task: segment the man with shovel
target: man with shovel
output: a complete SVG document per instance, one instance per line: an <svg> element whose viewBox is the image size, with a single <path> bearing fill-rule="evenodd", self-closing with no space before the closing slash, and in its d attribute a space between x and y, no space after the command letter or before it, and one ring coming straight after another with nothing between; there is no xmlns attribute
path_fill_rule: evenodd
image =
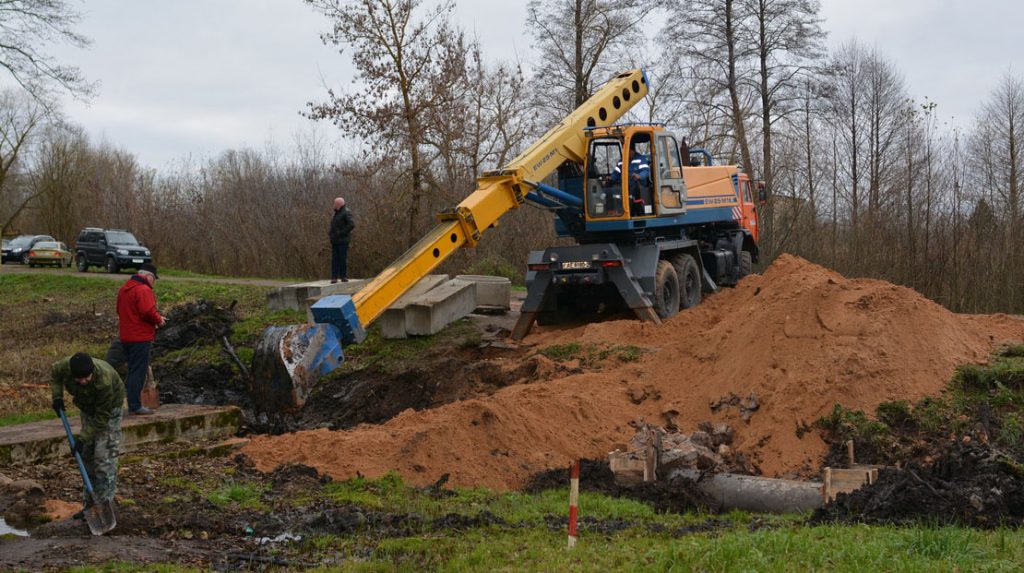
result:
<svg viewBox="0 0 1024 573"><path fill-rule="evenodd" d="M52 408L60 417L65 409L63 397L65 390L72 396L74 405L79 408L82 422L79 437L74 442L74 448L81 457L95 495L86 494L85 508L90 508L95 503L109 505L115 496L119 449L122 436L121 428L122 408L125 397L125 387L118 373L105 361L93 358L83 351L54 363L51 370Z"/></svg>

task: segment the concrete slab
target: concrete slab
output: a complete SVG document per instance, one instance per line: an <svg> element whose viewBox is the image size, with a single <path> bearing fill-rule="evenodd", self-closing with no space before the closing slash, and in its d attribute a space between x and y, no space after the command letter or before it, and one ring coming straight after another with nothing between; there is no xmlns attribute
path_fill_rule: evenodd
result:
<svg viewBox="0 0 1024 573"><path fill-rule="evenodd" d="M145 444L162 441L169 442L231 437L238 431L241 420L241 412L237 407L231 406L222 407L179 404L167 404L160 407L152 416L123 416L121 454L130 452ZM28 463L70 455L66 435L59 419L0 427L0 466L16 463ZM72 429L77 434L81 424L77 418L70 418Z"/></svg>
<svg viewBox="0 0 1024 573"><path fill-rule="evenodd" d="M366 279L350 279L347 283L332 283L328 280L321 280L295 284L274 288L267 292L266 298L268 309L273 311L289 309L294 310L304 310L309 307L308 299L335 294L354 294L370 281Z"/></svg>
<svg viewBox="0 0 1024 573"><path fill-rule="evenodd" d="M511 298L512 288L511 281L505 277L482 275L456 275L455 279L476 283L476 290L477 308L483 311L508 311L511 306Z"/></svg>
<svg viewBox="0 0 1024 573"><path fill-rule="evenodd" d="M406 308L424 294L449 280L448 275L428 275L419 281L383 313L376 321L380 328L382 337L388 339L400 339L407 338L408 334L406 328Z"/></svg>
<svg viewBox="0 0 1024 573"><path fill-rule="evenodd" d="M430 335L435 334L451 323L464 317L473 311L476 306L476 283L453 279L427 292L406 307L406 331L411 335Z"/></svg>

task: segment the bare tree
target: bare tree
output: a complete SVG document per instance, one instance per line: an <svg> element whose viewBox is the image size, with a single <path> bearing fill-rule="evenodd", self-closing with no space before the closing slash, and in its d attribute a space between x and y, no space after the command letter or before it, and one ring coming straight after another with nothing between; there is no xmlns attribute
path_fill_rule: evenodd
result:
<svg viewBox="0 0 1024 573"><path fill-rule="evenodd" d="M699 92L723 93L727 96L720 106L731 121L732 136L738 146L741 164L746 173L755 174L746 123L751 115L751 106L747 100L752 93L743 87L749 84L753 72L752 61L755 51L751 36L749 6L744 0L675 0L668 3L669 18L662 35L666 44L677 46L677 58L688 58L702 74L694 79L710 87Z"/></svg>
<svg viewBox="0 0 1024 573"><path fill-rule="evenodd" d="M31 181L40 218L47 232L59 240L70 242L81 223L78 214L78 210L86 198L86 184L91 166L91 150L82 128L70 126L51 126L40 147L32 174Z"/></svg>
<svg viewBox="0 0 1024 573"><path fill-rule="evenodd" d="M79 69L59 62L47 52L49 48L61 43L80 48L89 46L91 41L73 29L80 21L80 14L65 0L0 0L0 68L6 69L10 76L36 99L50 107L54 92L59 90L80 98L91 96L95 89L95 85L87 81Z"/></svg>
<svg viewBox="0 0 1024 573"><path fill-rule="evenodd" d="M399 187L395 203L402 206L408 212L406 242L410 245L416 238L425 191L426 171L429 161L423 155L428 129L422 118L434 110L445 110L451 101L452 87L460 82L464 71L465 46L462 33L454 28L450 21L453 5L447 1L420 14L420 0L306 0L309 4L329 18L333 29L321 36L325 44L348 48L357 71L355 82L358 88L352 93L338 93L329 89L327 103L309 104L309 118L330 120L347 132L372 144L375 151L382 153L392 161L408 161L408 183Z"/></svg>
<svg viewBox="0 0 1024 573"><path fill-rule="evenodd" d="M13 90L4 90L0 95L0 223L0 234L9 233L14 221L36 196L24 183L25 178L17 176L26 169L18 169L24 166L32 138L47 116L45 110L39 102Z"/></svg>
<svg viewBox="0 0 1024 573"><path fill-rule="evenodd" d="M641 23L658 4L641 0L531 0L528 5L527 26L534 39L544 71L540 76L548 94L555 93L555 98L547 97L546 102L561 112L571 111L586 101L592 94L596 85L624 68L623 62L630 60L627 53L642 44Z"/></svg>

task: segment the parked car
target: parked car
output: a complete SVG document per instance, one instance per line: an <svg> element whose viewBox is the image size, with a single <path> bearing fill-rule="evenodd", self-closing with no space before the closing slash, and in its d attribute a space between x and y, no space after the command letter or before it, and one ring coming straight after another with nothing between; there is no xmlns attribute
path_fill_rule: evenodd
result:
<svg viewBox="0 0 1024 573"><path fill-rule="evenodd" d="M86 272L90 266L103 266L108 273L117 273L123 268L138 269L141 265L152 262L150 250L139 243L133 234L125 230L117 229L86 228L79 233L75 246L75 260L78 271Z"/></svg>
<svg viewBox="0 0 1024 573"><path fill-rule="evenodd" d="M2 264L6 258L11 240L3 237L2 242L2 251L0 251L0 264Z"/></svg>
<svg viewBox="0 0 1024 573"><path fill-rule="evenodd" d="M50 265L70 267L72 262L73 256L65 243L53 241L42 241L35 244L28 252L28 263L30 267L41 265Z"/></svg>
<svg viewBox="0 0 1024 573"><path fill-rule="evenodd" d="M57 241L49 235L21 235L12 240L8 246L4 248L2 257L4 262L8 262L13 261L25 264L29 263L28 253L35 244L45 241Z"/></svg>

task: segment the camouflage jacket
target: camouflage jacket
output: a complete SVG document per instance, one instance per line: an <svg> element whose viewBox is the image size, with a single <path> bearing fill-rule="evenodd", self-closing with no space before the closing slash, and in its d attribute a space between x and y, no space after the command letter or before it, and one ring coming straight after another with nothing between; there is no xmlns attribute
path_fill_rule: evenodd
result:
<svg viewBox="0 0 1024 573"><path fill-rule="evenodd" d="M125 397L124 385L118 373L105 361L93 357L94 369L93 378L88 384L81 386L76 383L70 369L70 357L53 363L50 383L53 399L62 398L65 390L72 396L74 405L89 416L90 425L82 429L80 439L84 442L91 442L98 431L105 431L114 409L121 408Z"/></svg>

